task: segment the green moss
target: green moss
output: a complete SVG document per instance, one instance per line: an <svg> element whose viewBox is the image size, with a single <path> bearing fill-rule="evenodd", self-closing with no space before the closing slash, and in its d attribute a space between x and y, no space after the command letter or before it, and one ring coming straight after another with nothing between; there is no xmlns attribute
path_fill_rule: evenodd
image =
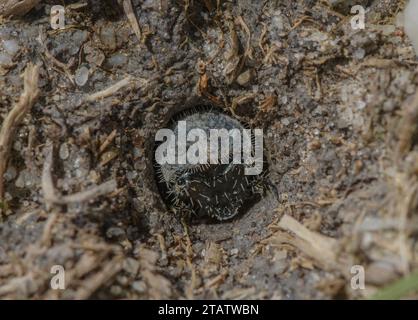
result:
<svg viewBox="0 0 418 320"><path fill-rule="evenodd" d="M369 299L376 300L396 300L407 297L410 294L418 290L418 271L408 276L402 278L384 288L380 290Z"/></svg>

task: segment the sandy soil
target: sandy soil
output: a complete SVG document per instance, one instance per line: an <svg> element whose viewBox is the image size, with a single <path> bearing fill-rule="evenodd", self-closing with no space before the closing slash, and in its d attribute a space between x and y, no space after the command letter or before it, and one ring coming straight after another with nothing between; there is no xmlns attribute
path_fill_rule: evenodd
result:
<svg viewBox="0 0 418 320"><path fill-rule="evenodd" d="M119 298L328 299L333 298L356 299L370 296L380 288L412 272L417 266L417 154L415 135L418 116L417 61L409 41L404 34L400 15L404 1L361 1L368 9L365 30L352 29L350 12L337 1L176 1L160 0L132 1L139 28L126 14L126 1L66 1L66 29L51 30L49 16L52 1L42 1L26 14L0 18L0 120L11 127L0 135L0 162L4 167L0 230L0 298ZM268 173L264 197L245 214L229 222L185 220L165 207L156 187L153 164L154 135L175 112L202 102L214 104L240 121L264 130ZM62 265L66 272L66 290L53 290L50 286L52 265ZM366 290L354 290L351 286L351 269L356 264L366 268ZM21 109L14 120L10 115L17 105Z"/></svg>

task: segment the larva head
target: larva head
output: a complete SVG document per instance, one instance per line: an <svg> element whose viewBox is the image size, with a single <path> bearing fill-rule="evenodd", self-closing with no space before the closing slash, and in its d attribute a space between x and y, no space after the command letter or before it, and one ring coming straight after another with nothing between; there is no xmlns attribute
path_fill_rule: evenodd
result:
<svg viewBox="0 0 418 320"><path fill-rule="evenodd" d="M161 164L156 163L157 179L160 191L167 205L176 212L189 213L199 217L210 217L222 221L230 219L246 210L261 195L257 187L258 177L246 175L244 162L238 163L233 163L234 140L231 134L228 138L229 152L221 154L221 145L215 154L218 159L218 163L198 164L192 164L188 161L182 164L177 163L171 164ZM192 129L200 129L206 134L207 158L209 163L210 153L214 150L209 150L211 129L225 129L230 132L236 128L235 132L242 132L245 128L240 122L216 110L202 110L196 109L182 114L176 117L170 126L176 138L176 144L180 138L184 138L180 126L185 124L185 131L187 135ZM194 141L186 141L186 150L196 142ZM175 157L178 161L180 149L175 147Z"/></svg>

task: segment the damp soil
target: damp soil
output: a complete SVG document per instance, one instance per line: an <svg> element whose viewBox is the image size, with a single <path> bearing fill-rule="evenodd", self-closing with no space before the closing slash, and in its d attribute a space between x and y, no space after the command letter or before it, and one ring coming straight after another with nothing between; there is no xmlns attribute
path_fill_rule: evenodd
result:
<svg viewBox="0 0 418 320"><path fill-rule="evenodd" d="M336 1L173 1L133 0L132 4L142 32L139 41L121 5L115 1L66 1L66 26L64 30L51 30L49 18L52 1L43 1L22 17L0 19L0 122L4 120L21 94L23 86L22 74L29 62L39 65L40 96L15 133L4 181L5 187L0 226L0 298L130 299L355 299L365 297L416 268L416 205L414 189L416 185L415 144L408 132L415 132L415 124L405 121L406 137L400 136L405 106L413 98L417 85L417 60L399 21L404 1L364 1L368 7L366 30L352 29L350 13ZM264 196L245 213L229 221L184 219L184 215L168 210L160 195L155 178L153 159L155 133L180 111L201 104L212 105L241 122L264 131L264 148L268 170ZM109 181L116 181L116 189L74 201L51 203L45 200L44 178L50 145L54 162L50 171L55 191L64 196L81 193ZM331 259L325 255L326 250L281 224L283 217L291 217L311 235L331 239L337 245ZM362 265L366 270L367 291L353 290L348 275L352 265ZM52 265L62 265L66 271L66 290L53 290L50 286ZM109 96L93 96L124 79L128 81ZM397 148L405 139L409 142L407 150ZM347 263L334 263L341 255Z"/></svg>

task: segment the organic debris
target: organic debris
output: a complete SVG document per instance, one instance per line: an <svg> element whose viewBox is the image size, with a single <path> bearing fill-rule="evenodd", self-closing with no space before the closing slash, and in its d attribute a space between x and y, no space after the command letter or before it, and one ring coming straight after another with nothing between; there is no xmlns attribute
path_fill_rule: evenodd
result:
<svg viewBox="0 0 418 320"><path fill-rule="evenodd" d="M418 149L417 137L418 77L416 55L401 23L405 1L355 1L367 8L366 30L352 28L349 1L298 0L294 1L106 1L88 0L65 6L65 29L51 29L48 13L52 5L42 1L0 1L0 179L2 221L0 225L0 297L31 299L147 299L256 299L407 298L416 297L415 274L417 269ZM265 158L268 165L264 197L244 214L224 223L181 219L183 213L166 209L156 187L153 160L155 134L177 111L207 103L251 127L263 129ZM54 290L51 286L54 265L65 269L65 290ZM356 280L359 271L364 271L364 291Z"/></svg>
<svg viewBox="0 0 418 320"><path fill-rule="evenodd" d="M3 203L4 199L4 181L3 181L7 166L12 142L17 128L21 123L26 114L30 111L37 99L39 94L38 84L39 70L38 66L28 64L23 75L24 81L24 88L19 100L14 106L3 121L0 132L0 203ZM1 206L0 208L0 215L1 213Z"/></svg>

